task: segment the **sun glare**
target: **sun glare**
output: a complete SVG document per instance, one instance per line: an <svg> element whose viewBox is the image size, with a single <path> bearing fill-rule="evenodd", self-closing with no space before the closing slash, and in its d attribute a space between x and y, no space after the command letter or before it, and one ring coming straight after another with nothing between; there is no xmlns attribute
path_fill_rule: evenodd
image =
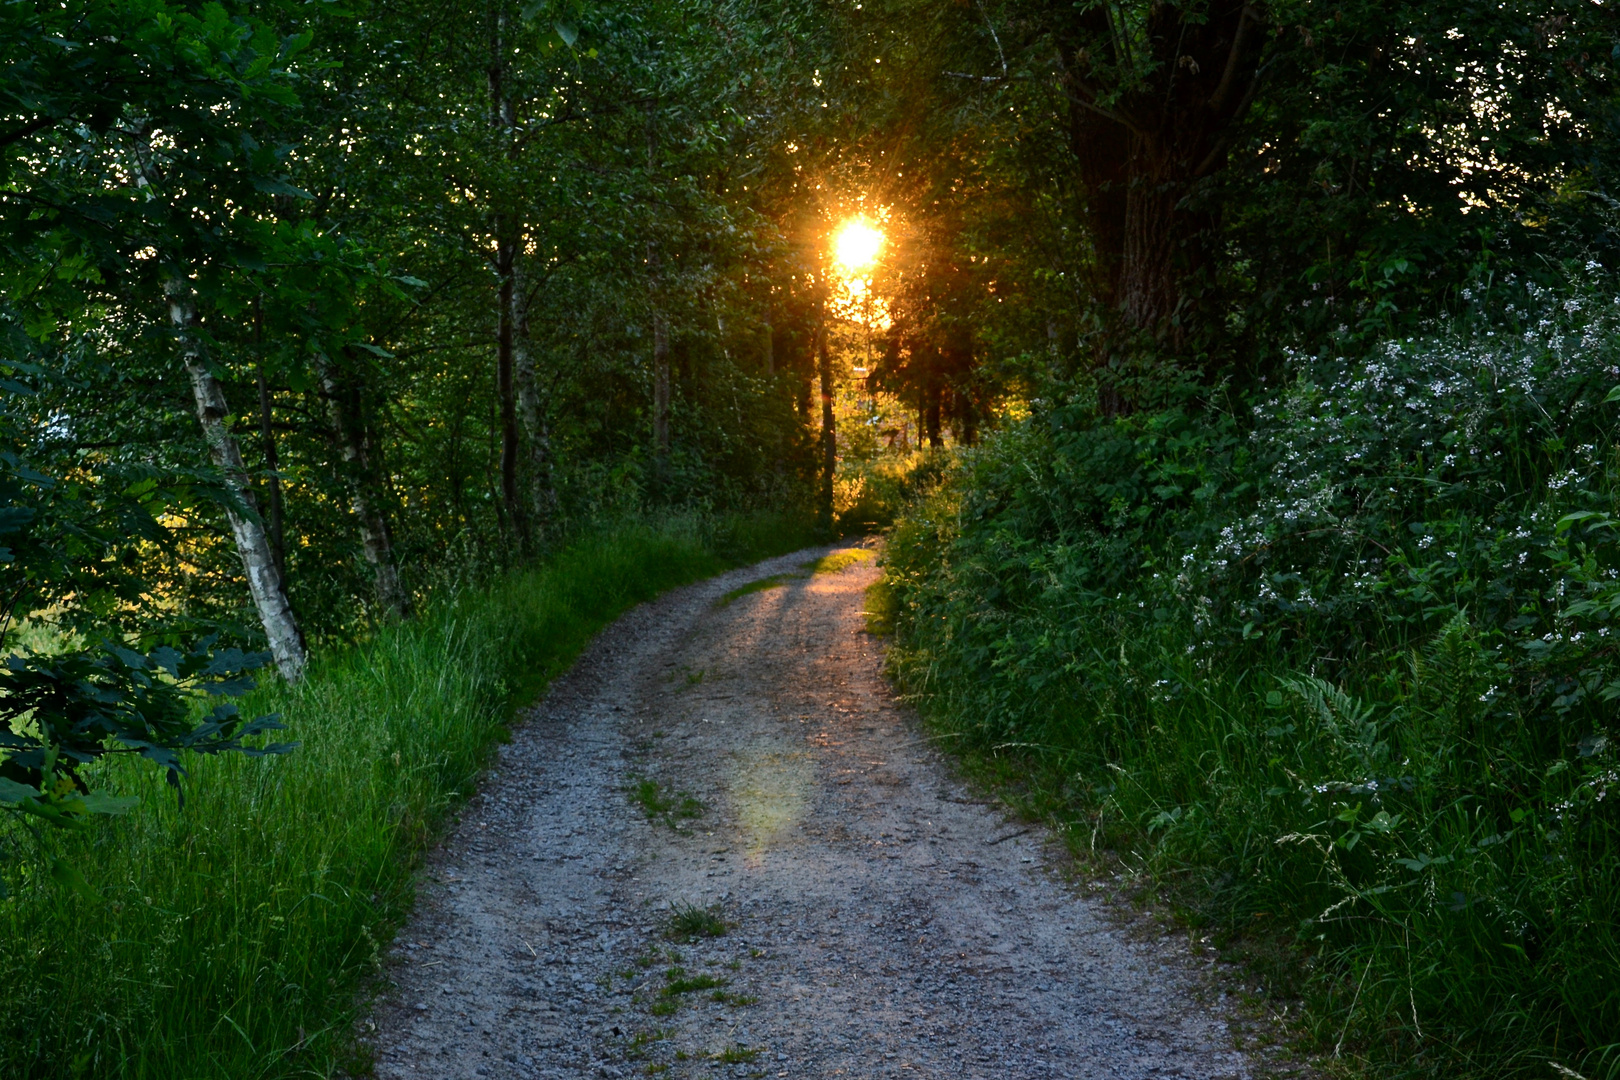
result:
<svg viewBox="0 0 1620 1080"><path fill-rule="evenodd" d="M848 219L839 228L833 240L834 257L840 268L847 276L871 267L884 241L883 233L864 217Z"/></svg>

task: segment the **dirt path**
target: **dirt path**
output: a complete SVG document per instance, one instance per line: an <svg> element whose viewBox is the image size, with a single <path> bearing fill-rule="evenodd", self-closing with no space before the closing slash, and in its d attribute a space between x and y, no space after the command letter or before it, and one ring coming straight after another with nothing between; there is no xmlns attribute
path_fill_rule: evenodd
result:
<svg viewBox="0 0 1620 1080"><path fill-rule="evenodd" d="M454 833L430 863L417 914L392 947L390 974L397 986L373 1016L378 1077L864 1077L1246 1077L1250 1071L1224 1022L1197 1001L1189 965L1169 943L1134 940L1108 915L1044 868L1042 838L969 797L881 679L881 644L863 633L863 591L878 573L870 560L716 603L741 584L796 569L820 551L785 557L679 591L630 613L602 636L518 731ZM722 936L673 941L668 929L687 906L715 911L728 929Z"/></svg>

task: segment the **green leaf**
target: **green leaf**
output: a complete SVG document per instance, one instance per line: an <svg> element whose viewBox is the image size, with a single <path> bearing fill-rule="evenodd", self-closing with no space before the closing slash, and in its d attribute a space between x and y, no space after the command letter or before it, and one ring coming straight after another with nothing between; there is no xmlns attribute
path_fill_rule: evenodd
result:
<svg viewBox="0 0 1620 1080"><path fill-rule="evenodd" d="M30 800L38 799L41 793L38 789L4 778L0 778L0 803L15 804Z"/></svg>
<svg viewBox="0 0 1620 1080"><path fill-rule="evenodd" d="M99 901L103 898L89 883L77 868L59 858L52 858L50 865L50 872L52 877L58 884L71 889L90 900Z"/></svg>
<svg viewBox="0 0 1620 1080"><path fill-rule="evenodd" d="M136 796L116 796L97 790L83 796L78 801L86 813L114 816L125 814L140 804L140 799Z"/></svg>
<svg viewBox="0 0 1620 1080"><path fill-rule="evenodd" d="M1594 510L1583 510L1570 513L1559 519L1555 526L1556 532L1562 533L1570 529L1576 524L1587 521L1592 521L1592 528L1614 527L1615 522L1602 512Z"/></svg>
<svg viewBox="0 0 1620 1080"><path fill-rule="evenodd" d="M578 28L567 22L559 21L554 24L554 28L558 36L570 49L576 44L578 37Z"/></svg>

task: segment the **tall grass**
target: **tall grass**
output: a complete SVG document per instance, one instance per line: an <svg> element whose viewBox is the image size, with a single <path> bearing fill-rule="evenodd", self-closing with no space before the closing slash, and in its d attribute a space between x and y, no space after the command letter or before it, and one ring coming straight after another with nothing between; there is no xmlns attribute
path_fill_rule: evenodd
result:
<svg viewBox="0 0 1620 1080"><path fill-rule="evenodd" d="M266 685L242 703L251 714L280 713L300 746L284 758L253 759L231 756L194 762L183 809L150 771L125 761L108 767L110 785L143 798L139 810L78 836L53 839L59 854L81 868L100 900L90 899L25 870L14 894L0 905L0 1075L10 1078L117 1077L175 1080L326 1075L365 1063L347 1060L356 991L412 902L412 864L472 785L516 706L532 699L600 629L628 606L733 564L802 545L809 537L793 522L754 518L705 527L695 524L625 525L579 541L539 568L514 573L492 586L441 599L418 621L385 629L363 646L319 660L302 686Z"/></svg>
<svg viewBox="0 0 1620 1080"><path fill-rule="evenodd" d="M1610 630L1620 613L1620 454L1616 448L1616 301L1579 295L1538 298L1514 325L1486 322L1350 357L1297 358L1296 378L1236 413L1227 401L1170 404L1117 420L1055 407L996 441L897 526L887 554L897 674L928 715L1034 810L1066 822L1076 845L1113 852L1214 938L1249 958L1273 993L1302 996L1317 1050L1372 1076L1545 1077L1562 1067L1596 1080L1620 1078L1620 810L1616 796L1620 651Z"/></svg>

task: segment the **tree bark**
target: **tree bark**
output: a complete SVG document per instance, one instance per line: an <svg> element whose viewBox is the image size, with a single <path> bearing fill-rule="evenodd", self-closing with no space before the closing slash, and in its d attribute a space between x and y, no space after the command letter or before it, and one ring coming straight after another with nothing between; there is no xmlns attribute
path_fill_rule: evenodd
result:
<svg viewBox="0 0 1620 1080"><path fill-rule="evenodd" d="M1092 291L1102 306L1117 312L1123 327L1180 351L1194 321L1187 287L1205 263L1204 253L1215 223L1213 215L1188 204L1198 182L1224 168L1231 134L1248 107L1259 77L1264 38L1259 11L1245 0L1216 0L1193 17L1191 10L1166 4L1151 7L1140 37L1127 38L1106 4L1062 8L1056 37L1061 84L1068 101L1069 136L1085 201L1085 213L1092 246ZM1137 85L1121 94L1110 81L1119 67L1140 74ZM1099 360L1111 347L1100 341Z"/></svg>
<svg viewBox="0 0 1620 1080"><path fill-rule="evenodd" d="M514 284L513 277L514 243L509 233L509 224L502 215L497 218L496 270L499 278L497 332L497 391L501 437L500 460L500 490L507 517L514 527L521 548L527 552L530 546L527 512L520 502L518 476L519 444L514 375Z"/></svg>
<svg viewBox="0 0 1620 1080"><path fill-rule="evenodd" d="M818 311L815 345L820 388L822 425L820 433L822 468L819 515L823 527L830 531L833 521L833 494L837 447L832 364L827 332L824 303Z"/></svg>
<svg viewBox="0 0 1620 1080"><path fill-rule="evenodd" d="M774 328L769 298L767 298L763 313L764 349L764 373L768 378L775 375L775 353Z"/></svg>
<svg viewBox="0 0 1620 1080"><path fill-rule="evenodd" d="M515 334L513 352L517 402L528 439L531 505L534 530L542 537L554 523L557 501L553 473L548 419L541 402L533 355L529 319L531 297L528 279L520 264L514 267L513 279L516 308L513 318Z"/></svg>
<svg viewBox="0 0 1620 1080"><path fill-rule="evenodd" d="M255 370L260 409L260 436L267 474L266 480L269 508L269 538L276 568L284 588L286 580L283 502L279 476L279 454L272 427L272 399L261 363Z"/></svg>
<svg viewBox="0 0 1620 1080"><path fill-rule="evenodd" d="M385 494L360 399L361 390L326 356L318 353L317 366L331 434L343 461L346 481L350 489L351 507L359 530L363 553L372 571L378 609L395 619L407 619L412 613L411 597L401 584L388 515L383 509Z"/></svg>
<svg viewBox="0 0 1620 1080"><path fill-rule="evenodd" d="M923 419L929 446L936 449L943 447L942 428L942 389L937 378L931 376L925 386L925 409Z"/></svg>
<svg viewBox="0 0 1620 1080"><path fill-rule="evenodd" d="M170 280L165 290L171 320L180 335L183 362L191 382L197 413L213 462L220 471L226 486L245 512L232 507L226 510L252 596L276 666L289 684L301 681L307 662L307 652L303 636L292 611L262 521L259 516L239 447L225 422L230 410L221 384L208 367L194 333L196 313L191 287L185 280Z"/></svg>
<svg viewBox="0 0 1620 1080"><path fill-rule="evenodd" d="M500 467L500 489L506 520L511 523L521 550L527 552L531 546L527 514L519 499L518 465L520 452L514 387L513 327L514 319L514 272L515 250L520 230L512 213L498 208L490 218L496 246L495 269L498 280L498 303L496 335L498 416L501 434ZM488 79L491 127L504 145L504 158L510 163L515 162L515 112L505 84L505 33L507 17L507 0L495 0L491 28ZM503 190L496 193L497 207L506 197Z"/></svg>
<svg viewBox="0 0 1620 1080"><path fill-rule="evenodd" d="M668 318L661 306L655 306L653 313L653 431L657 467L660 477L667 473L670 448L670 407L671 393L669 327Z"/></svg>

